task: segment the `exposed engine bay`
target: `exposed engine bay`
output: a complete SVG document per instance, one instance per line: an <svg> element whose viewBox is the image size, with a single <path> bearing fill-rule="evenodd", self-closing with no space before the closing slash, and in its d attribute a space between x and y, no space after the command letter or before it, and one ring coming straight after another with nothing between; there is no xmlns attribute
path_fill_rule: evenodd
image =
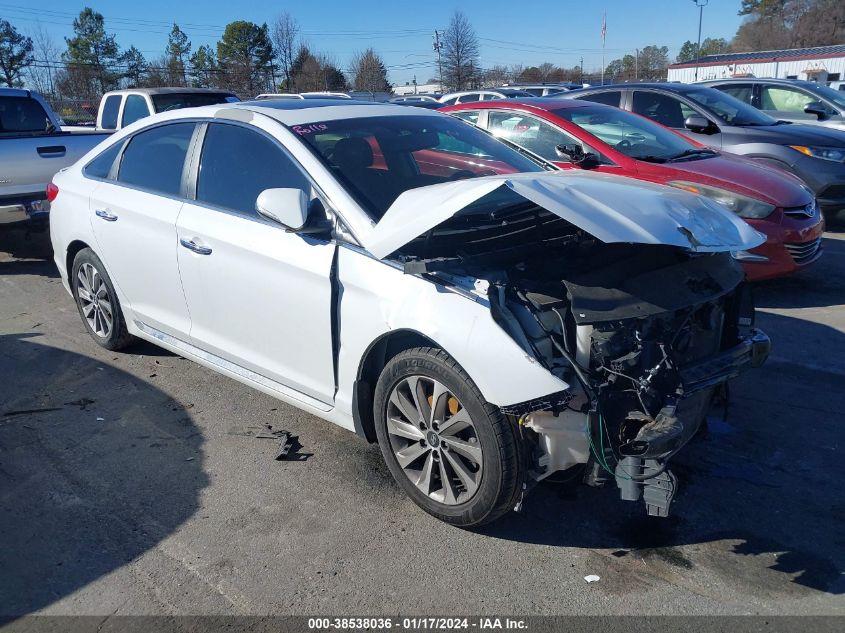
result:
<svg viewBox="0 0 845 633"><path fill-rule="evenodd" d="M470 279L477 293L486 295L494 320L532 357L571 387L542 399L501 407L518 422L530 461L529 486L557 472L582 469L585 483L597 486L614 479L624 500L644 499L649 515L666 516L678 484L668 462L696 433L721 386L749 366L760 366L767 356L770 344L767 335L753 329L754 308L741 268L728 252L692 253L676 246L606 243L530 202L504 204L491 213L488 199L485 210L459 214L407 245L398 256L406 272L427 275L444 285L462 286Z"/></svg>

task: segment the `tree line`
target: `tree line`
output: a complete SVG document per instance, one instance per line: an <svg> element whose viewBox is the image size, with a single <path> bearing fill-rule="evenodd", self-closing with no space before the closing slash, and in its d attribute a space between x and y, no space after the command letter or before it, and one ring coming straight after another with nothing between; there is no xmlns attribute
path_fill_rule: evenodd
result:
<svg viewBox="0 0 845 633"><path fill-rule="evenodd" d="M348 91L391 92L388 70L381 56L370 47L353 55L345 72L333 57L315 50L303 38L298 22L288 13L280 14L271 25L240 20L229 23L216 45L193 46L187 33L173 23L163 54L149 61L134 45L122 51L114 35L108 32L102 14L86 7L73 22L73 36L65 39L63 51L39 25L29 36L20 33L9 21L0 18L0 85L17 86L28 85L45 94L92 100L114 88L175 86L220 87L249 98L260 92ZM674 61L682 64L710 54L828 45L840 42L845 34L845 2L841 0L740 0L739 15L747 17L730 42L722 38L705 38L700 45L686 40ZM463 11L453 13L448 28L437 36L437 75L429 79L449 91L521 82L572 82L596 81L598 72L586 77L581 66L567 68L549 62L527 67L522 65L481 67L479 38ZM603 71L606 81L664 80L670 60L668 47L654 44L610 61Z"/></svg>
<svg viewBox="0 0 845 633"><path fill-rule="evenodd" d="M30 86L42 93L86 100L96 100L106 91L122 88L175 86L179 87L224 88L244 97L251 97L261 92L345 91L356 90L371 92L391 91L385 64L379 54L370 47L354 55L346 72L329 56L314 50L302 39L298 23L288 12L278 16L271 26L240 20L228 23L215 47L207 44L194 48L187 33L177 24L173 24L164 50L160 56L149 60L134 45L122 50L113 34L108 32L103 15L86 6L73 22L73 36L65 38L65 50L61 50L43 28L37 27L30 36L20 33L8 20L0 19L0 84L12 87Z"/></svg>

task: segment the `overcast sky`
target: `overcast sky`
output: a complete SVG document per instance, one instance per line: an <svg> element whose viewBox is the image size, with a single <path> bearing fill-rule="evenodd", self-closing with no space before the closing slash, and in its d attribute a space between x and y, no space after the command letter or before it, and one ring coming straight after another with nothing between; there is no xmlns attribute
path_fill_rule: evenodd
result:
<svg viewBox="0 0 845 633"><path fill-rule="evenodd" d="M577 66L583 55L585 72L600 69L602 57L601 26L603 13L607 12L606 62L649 44L668 45L672 60L685 40L697 39L698 11L693 0L533 0L525 3L512 0L490 0L472 3L437 0L330 0L298 0L290 2L275 0L194 0L101 0L88 4L105 16L107 30L115 34L122 50L134 44L149 59L163 54L170 23L175 22L186 32L194 48L205 43L214 46L227 23L239 19L271 24L277 13L287 10L299 21L305 39L313 49L333 56L340 67L345 69L353 52L371 46L385 58L391 81L402 84L416 76L420 83L437 74L432 41L433 30L447 28L453 10L463 8L479 36L482 66L521 64L528 66L548 61L564 67ZM63 38L72 34L72 20L86 4L67 0L41 0L29 5L20 0L0 1L0 15L26 33L39 21L64 50ZM704 10L702 37L733 37L742 19L737 16L740 0L711 0Z"/></svg>

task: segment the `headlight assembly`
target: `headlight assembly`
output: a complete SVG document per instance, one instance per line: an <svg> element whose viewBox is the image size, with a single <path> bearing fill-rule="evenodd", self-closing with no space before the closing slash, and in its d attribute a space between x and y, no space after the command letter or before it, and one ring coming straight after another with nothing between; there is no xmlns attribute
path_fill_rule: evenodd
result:
<svg viewBox="0 0 845 633"><path fill-rule="evenodd" d="M837 162L841 162L845 161L845 150L836 148L812 147L807 146L791 145L789 147L801 153L811 157L826 160Z"/></svg>
<svg viewBox="0 0 845 633"><path fill-rule="evenodd" d="M759 200L717 187L684 181L670 181L668 185L704 196L726 207L740 217L747 219L759 219L767 217L777 208L773 205Z"/></svg>

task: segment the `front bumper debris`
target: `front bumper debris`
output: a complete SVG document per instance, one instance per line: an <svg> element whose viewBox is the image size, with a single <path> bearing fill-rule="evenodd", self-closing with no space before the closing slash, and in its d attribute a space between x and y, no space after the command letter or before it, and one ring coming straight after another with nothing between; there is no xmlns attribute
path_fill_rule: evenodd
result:
<svg viewBox="0 0 845 633"><path fill-rule="evenodd" d="M771 340L762 330L752 329L750 333L741 340L739 344L732 348L682 367L679 371L682 380L684 397L713 386L724 383L742 373L745 369L760 367L768 357L771 347Z"/></svg>

